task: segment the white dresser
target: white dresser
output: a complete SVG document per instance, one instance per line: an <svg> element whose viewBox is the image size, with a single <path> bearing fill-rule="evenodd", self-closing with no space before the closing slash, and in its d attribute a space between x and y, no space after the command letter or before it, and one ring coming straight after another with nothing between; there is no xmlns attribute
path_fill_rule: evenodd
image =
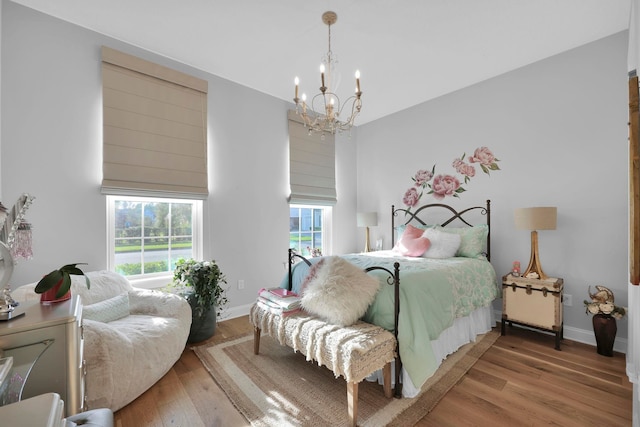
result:
<svg viewBox="0 0 640 427"><path fill-rule="evenodd" d="M8 403L48 393L57 393L65 401L66 417L85 410L85 390L82 325L82 304L77 296L67 301L44 306L38 302L23 302L18 308L25 311L24 315L10 320L0 322L0 347L5 357L9 356L13 357L13 364ZM23 382L22 387L18 387L21 379Z"/></svg>

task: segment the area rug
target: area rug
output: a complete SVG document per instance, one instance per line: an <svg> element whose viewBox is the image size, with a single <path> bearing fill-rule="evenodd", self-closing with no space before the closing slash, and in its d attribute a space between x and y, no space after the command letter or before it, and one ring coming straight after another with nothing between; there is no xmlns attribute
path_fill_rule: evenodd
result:
<svg viewBox="0 0 640 427"><path fill-rule="evenodd" d="M253 333L218 344L201 346L193 349L213 378L238 410L254 427L289 426L348 426L346 383L342 377L336 379L331 371L312 362L307 362L303 355L279 344L271 337L263 336L260 343L260 355L253 355ZM476 342L465 345L447 358L423 387L421 392L416 398L388 399L384 397L382 386L376 383L364 381L359 385L358 426L412 426L432 410L441 398L457 383L499 336L498 332L492 331L478 337Z"/></svg>

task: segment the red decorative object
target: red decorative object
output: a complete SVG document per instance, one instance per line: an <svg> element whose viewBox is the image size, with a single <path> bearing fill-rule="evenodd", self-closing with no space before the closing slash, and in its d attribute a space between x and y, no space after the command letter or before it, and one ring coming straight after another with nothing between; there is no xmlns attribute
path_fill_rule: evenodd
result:
<svg viewBox="0 0 640 427"><path fill-rule="evenodd" d="M61 279L54 287L42 293L40 300L42 304L51 304L68 300L71 298L71 290L69 289L66 294L59 298L56 298L56 294L57 294L62 284L63 280Z"/></svg>
<svg viewBox="0 0 640 427"><path fill-rule="evenodd" d="M513 276L518 277L519 277L521 272L520 267L521 269L520 262L518 261L514 261L513 263L512 272Z"/></svg>
<svg viewBox="0 0 640 427"><path fill-rule="evenodd" d="M613 357L613 348L617 331L617 326L616 319L610 315L602 314L595 314L592 319L594 332L597 344L597 353L604 356Z"/></svg>

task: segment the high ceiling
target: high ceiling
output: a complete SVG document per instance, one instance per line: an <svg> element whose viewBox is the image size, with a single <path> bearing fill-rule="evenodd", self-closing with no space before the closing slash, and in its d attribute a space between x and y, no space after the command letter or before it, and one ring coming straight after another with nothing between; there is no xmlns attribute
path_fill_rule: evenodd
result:
<svg viewBox="0 0 640 427"><path fill-rule="evenodd" d="M581 45L627 29L631 0L272 0L12 0L18 3L154 52L287 101L294 97L293 79L300 76L301 90L310 96L319 90L319 63L327 48L327 26L321 22L321 14L329 9L338 13L338 21L332 28L332 50L339 62L337 68L341 83L335 90L343 99L351 94L355 86L353 75L356 69L360 70L363 95L363 110L356 124L362 124Z"/></svg>

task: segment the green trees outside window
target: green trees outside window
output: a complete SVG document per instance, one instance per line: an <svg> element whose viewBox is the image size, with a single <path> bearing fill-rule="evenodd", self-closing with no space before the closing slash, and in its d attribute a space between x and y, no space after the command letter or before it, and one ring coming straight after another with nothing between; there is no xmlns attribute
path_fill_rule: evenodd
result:
<svg viewBox="0 0 640 427"><path fill-rule="evenodd" d="M128 276L162 272L170 272L174 270L177 260L181 258L187 259L193 257L193 203L189 201L182 202L174 201L133 200L128 198L114 200L114 233L115 271Z"/></svg>

